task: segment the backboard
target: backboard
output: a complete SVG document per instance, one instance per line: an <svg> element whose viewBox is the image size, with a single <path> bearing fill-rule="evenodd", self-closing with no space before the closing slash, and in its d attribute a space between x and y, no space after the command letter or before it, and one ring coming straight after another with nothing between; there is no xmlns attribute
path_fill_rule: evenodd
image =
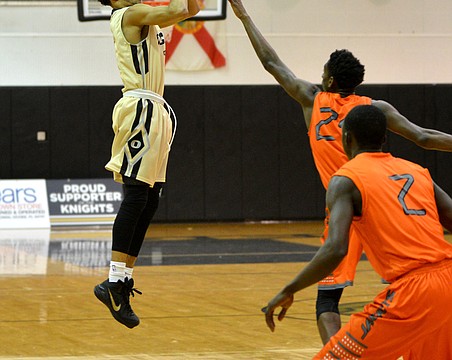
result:
<svg viewBox="0 0 452 360"><path fill-rule="evenodd" d="M77 0L78 16L79 21L109 20L112 11L111 7L102 5L98 0ZM202 10L194 17L191 20L207 21L212 20L222 20L226 18L226 4L227 0L201 0L204 5Z"/></svg>

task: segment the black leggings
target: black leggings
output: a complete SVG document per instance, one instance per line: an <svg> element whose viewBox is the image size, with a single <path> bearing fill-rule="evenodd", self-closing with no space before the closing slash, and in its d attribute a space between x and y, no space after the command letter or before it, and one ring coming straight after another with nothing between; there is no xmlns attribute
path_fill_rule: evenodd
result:
<svg viewBox="0 0 452 360"><path fill-rule="evenodd" d="M147 184L132 179L124 178L124 183L123 187L124 197L113 225L112 236L112 250L137 257L142 246L149 225L158 207L159 201L159 197L162 186L160 183L156 183L152 188Z"/></svg>

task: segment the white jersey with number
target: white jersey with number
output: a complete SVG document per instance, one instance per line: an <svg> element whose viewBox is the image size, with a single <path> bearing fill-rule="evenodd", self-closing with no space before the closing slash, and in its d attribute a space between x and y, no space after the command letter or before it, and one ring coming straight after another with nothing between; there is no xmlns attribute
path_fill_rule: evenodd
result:
<svg viewBox="0 0 452 360"><path fill-rule="evenodd" d="M175 128L172 123L175 119L174 114L169 106L163 99L165 64L165 42L163 34L158 26L150 25L147 37L137 44L131 44L126 40L121 27L124 14L130 7L114 10L111 17L110 24L114 39L117 63L122 81L124 86L122 90L124 95L115 106L113 113L113 129L115 136L113 141L111 158L105 169L113 171L115 181L122 182L123 176L139 180L153 186L155 182L165 182L168 157Z"/></svg>
<svg viewBox="0 0 452 360"><path fill-rule="evenodd" d="M126 7L113 11L110 22L110 26L114 39L117 63L122 81L124 86L123 92L136 89L141 89L150 90L162 96L164 88L165 62L165 44L164 35L159 26L150 24L147 37L137 44L130 44L125 38L121 26L124 13L130 8Z"/></svg>

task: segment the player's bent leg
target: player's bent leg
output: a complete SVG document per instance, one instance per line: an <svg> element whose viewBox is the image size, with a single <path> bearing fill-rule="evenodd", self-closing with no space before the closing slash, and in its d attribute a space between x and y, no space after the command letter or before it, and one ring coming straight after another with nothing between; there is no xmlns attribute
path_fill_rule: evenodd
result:
<svg viewBox="0 0 452 360"><path fill-rule="evenodd" d="M148 190L146 205L142 211L139 218L135 228L129 248L127 253L133 256L138 257L141 248L150 224L158 208L160 196L160 194L162 187L162 183L155 183L153 187L149 187Z"/></svg>
<svg viewBox="0 0 452 360"><path fill-rule="evenodd" d="M337 333L341 327L341 319L338 306L344 288L335 289L329 290L318 289L316 304L316 314L318 330L323 344L325 345L333 335Z"/></svg>

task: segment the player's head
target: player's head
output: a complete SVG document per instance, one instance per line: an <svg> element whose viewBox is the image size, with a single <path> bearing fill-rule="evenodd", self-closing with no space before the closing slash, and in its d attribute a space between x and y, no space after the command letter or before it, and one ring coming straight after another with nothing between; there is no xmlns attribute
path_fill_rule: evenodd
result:
<svg viewBox="0 0 452 360"><path fill-rule="evenodd" d="M352 109L348 114L344 120L342 138L344 149L348 157L351 159L356 151L380 151L386 139L386 118L383 112L373 105L361 105Z"/></svg>
<svg viewBox="0 0 452 360"><path fill-rule="evenodd" d="M350 51L344 49L342 50L337 50L333 52L324 67L324 72L322 76L322 86L325 91L349 91L353 92L355 88L363 82L365 70L364 67L360 62Z"/></svg>
<svg viewBox="0 0 452 360"><path fill-rule="evenodd" d="M111 6L110 0L98 0L101 4L107 6Z"/></svg>

